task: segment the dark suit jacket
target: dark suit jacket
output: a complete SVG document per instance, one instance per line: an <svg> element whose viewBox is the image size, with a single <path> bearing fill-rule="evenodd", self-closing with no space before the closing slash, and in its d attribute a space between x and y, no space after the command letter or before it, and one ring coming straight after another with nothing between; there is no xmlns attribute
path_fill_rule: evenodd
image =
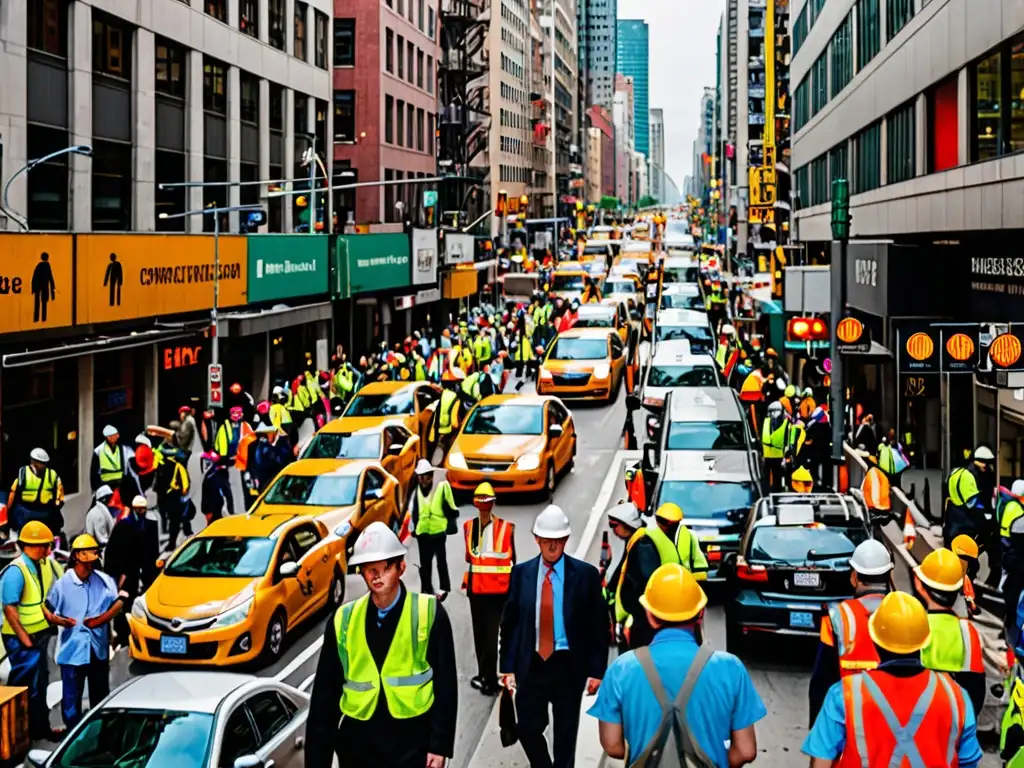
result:
<svg viewBox="0 0 1024 768"><path fill-rule="evenodd" d="M607 609L602 596L600 574L594 566L564 554L565 565L564 578L563 613L564 625L572 659L572 677L582 688L587 678L602 678L607 667L608 655ZM499 669L501 673L514 673L519 681L526 677L536 645L537 582L540 555L514 567L511 573L511 586L501 619L499 650L500 658Z"/></svg>

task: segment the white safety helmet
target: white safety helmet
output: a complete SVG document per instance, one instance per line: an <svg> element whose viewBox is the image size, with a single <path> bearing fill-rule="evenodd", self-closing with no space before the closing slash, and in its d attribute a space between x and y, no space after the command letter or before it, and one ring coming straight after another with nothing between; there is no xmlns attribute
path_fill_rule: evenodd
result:
<svg viewBox="0 0 1024 768"><path fill-rule="evenodd" d="M109 485L103 484L96 490L95 495L97 500L101 500L109 498L113 496L113 492Z"/></svg>
<svg viewBox="0 0 1024 768"><path fill-rule="evenodd" d="M1016 496L1024 496L1024 479L1018 479L1013 482L1011 488L1011 492Z"/></svg>
<svg viewBox="0 0 1024 768"><path fill-rule="evenodd" d="M607 512L609 520L617 521L635 530L641 529L644 525L640 512L633 502L627 501L616 505L610 508Z"/></svg>
<svg viewBox="0 0 1024 768"><path fill-rule="evenodd" d="M132 501L132 507L140 509L148 509L148 502L144 495L136 495Z"/></svg>
<svg viewBox="0 0 1024 768"><path fill-rule="evenodd" d="M375 521L367 526L357 539L353 547L353 554L347 563L352 566L387 560L397 557L404 557L407 553L407 549L401 542L393 531L383 522Z"/></svg>
<svg viewBox="0 0 1024 768"><path fill-rule="evenodd" d="M721 334L730 336L735 334L735 328L730 324L724 324L721 328Z"/></svg>
<svg viewBox="0 0 1024 768"><path fill-rule="evenodd" d="M550 504L538 514L531 532L537 537L549 539L560 539L568 537L571 533L571 529L569 521L563 510L556 505Z"/></svg>
<svg viewBox="0 0 1024 768"><path fill-rule="evenodd" d="M135 439L136 444L144 445L148 447L152 447L152 443L149 437L143 433L140 433Z"/></svg>
<svg viewBox="0 0 1024 768"><path fill-rule="evenodd" d="M781 403L777 401L774 401L768 405L767 412L769 416L779 415L783 411L783 407Z"/></svg>
<svg viewBox="0 0 1024 768"><path fill-rule="evenodd" d="M111 425L106 425L103 429L102 433L104 438L116 436L119 434L118 429Z"/></svg>
<svg viewBox="0 0 1024 768"><path fill-rule="evenodd" d="M415 474L419 476L422 475L432 474L435 470L428 460L424 459L420 459L415 466Z"/></svg>
<svg viewBox="0 0 1024 768"><path fill-rule="evenodd" d="M44 449L38 447L31 450L30 455L31 460L43 463L47 463L51 460L48 454Z"/></svg>
<svg viewBox="0 0 1024 768"><path fill-rule="evenodd" d="M272 393L274 396L286 394L284 388L279 385L273 388Z"/></svg>
<svg viewBox="0 0 1024 768"><path fill-rule="evenodd" d="M875 576L887 573L894 568L890 553L882 543L874 539L869 539L864 541L856 547L850 560L851 567L859 574L869 576Z"/></svg>
<svg viewBox="0 0 1024 768"><path fill-rule="evenodd" d="M973 461L984 462L994 462L995 457L991 449L986 446L978 446L974 452L973 457Z"/></svg>

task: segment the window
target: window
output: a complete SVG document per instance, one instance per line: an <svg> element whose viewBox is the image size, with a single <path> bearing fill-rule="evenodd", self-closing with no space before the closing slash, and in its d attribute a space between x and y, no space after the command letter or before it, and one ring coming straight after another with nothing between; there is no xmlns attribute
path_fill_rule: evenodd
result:
<svg viewBox="0 0 1024 768"><path fill-rule="evenodd" d="M275 131L283 131L284 127L284 121L283 117L284 109L284 86L271 82L269 84L269 108L270 130Z"/></svg>
<svg viewBox="0 0 1024 768"><path fill-rule="evenodd" d="M429 153L434 154L435 125L435 118L434 114L430 113L427 116L427 148Z"/></svg>
<svg viewBox="0 0 1024 768"><path fill-rule="evenodd" d="M30 49L66 59L68 30L67 10L68 4L65 0L28 0L27 7L28 26L27 31L27 45Z"/></svg>
<svg viewBox="0 0 1024 768"><path fill-rule="evenodd" d="M68 155L62 155L34 167L31 173L25 174L28 191L27 214L29 225L33 230L68 230L69 186ZM69 144L69 136L66 130L31 124L27 132L27 155L31 158L40 158L66 148Z"/></svg>
<svg viewBox="0 0 1024 768"><path fill-rule="evenodd" d="M414 46L411 41L406 43L408 71L408 81L411 85L414 81Z"/></svg>
<svg viewBox="0 0 1024 768"><path fill-rule="evenodd" d="M852 14L848 14L833 36L830 44L831 66L831 97L835 98L853 78L852 21Z"/></svg>
<svg viewBox="0 0 1024 768"><path fill-rule="evenodd" d="M826 200L831 200L831 181L842 178L849 179L848 152L848 143L844 140L829 151L829 183Z"/></svg>
<svg viewBox="0 0 1024 768"><path fill-rule="evenodd" d="M916 101L912 100L887 116L887 184L899 183L915 177L916 157Z"/></svg>
<svg viewBox="0 0 1024 768"><path fill-rule="evenodd" d="M879 0L859 0L857 7L857 26L858 30L857 53L857 70L860 71L880 50L881 42L880 37Z"/></svg>
<svg viewBox="0 0 1024 768"><path fill-rule="evenodd" d="M385 142L390 144L394 142L393 133L394 135L394 98L390 95L385 95Z"/></svg>
<svg viewBox="0 0 1024 768"><path fill-rule="evenodd" d="M407 140L406 147L410 149L414 148L414 123L415 109L412 104L407 104Z"/></svg>
<svg viewBox="0 0 1024 768"><path fill-rule="evenodd" d="M244 122L256 124L259 118L259 78L252 74L242 71L239 78L240 92L240 119Z"/></svg>
<svg viewBox="0 0 1024 768"><path fill-rule="evenodd" d="M794 25L792 34L793 40L793 52L794 56L798 52L806 38L808 33L808 9L811 3L807 2L804 6L798 16Z"/></svg>
<svg viewBox="0 0 1024 768"><path fill-rule="evenodd" d="M396 43L397 49L397 76L404 79L404 58L405 44L404 37L398 34Z"/></svg>
<svg viewBox="0 0 1024 768"><path fill-rule="evenodd" d="M309 134L308 108L309 104L309 97L300 95L296 93L293 102L293 129L296 136L296 146L305 146L307 142L299 134ZM301 152L297 152L296 155L301 155Z"/></svg>
<svg viewBox="0 0 1024 768"><path fill-rule="evenodd" d="M881 165L881 122L876 122L858 133L853 139L855 170L851 191L854 195L878 188L881 183L880 175Z"/></svg>
<svg viewBox="0 0 1024 768"><path fill-rule="evenodd" d="M397 10L398 14L404 17L405 11L404 0L397 0Z"/></svg>
<svg viewBox="0 0 1024 768"><path fill-rule="evenodd" d="M206 13L222 22L227 22L227 0L205 0L205 7Z"/></svg>
<svg viewBox="0 0 1024 768"><path fill-rule="evenodd" d="M429 38L433 40L435 36L435 11L431 6L428 10L428 24L427 33Z"/></svg>
<svg viewBox="0 0 1024 768"><path fill-rule="evenodd" d="M208 57L204 57L204 88L203 95L204 109L224 115L226 114L226 65Z"/></svg>
<svg viewBox="0 0 1024 768"><path fill-rule="evenodd" d="M184 99L186 95L186 64L185 49L165 39L158 37L155 40L155 90L159 93L179 99Z"/></svg>
<svg viewBox="0 0 1024 768"><path fill-rule="evenodd" d="M807 4L811 6L810 16L809 17L809 28L813 27L823 8L826 0L808 0Z"/></svg>
<svg viewBox="0 0 1024 768"><path fill-rule="evenodd" d="M416 56L417 66L417 86L422 89L424 85L424 54L422 50L417 50Z"/></svg>
<svg viewBox="0 0 1024 768"><path fill-rule="evenodd" d="M427 56L426 82L426 86L428 94L433 94L434 90L434 83L436 76L434 64L434 60L432 56Z"/></svg>
<svg viewBox="0 0 1024 768"><path fill-rule="evenodd" d="M397 120L397 146L404 146L405 126L405 101L400 99L397 102L396 112Z"/></svg>
<svg viewBox="0 0 1024 768"><path fill-rule="evenodd" d="M816 61L812 67L812 94L811 117L817 114L828 102L828 63L827 52L823 52Z"/></svg>
<svg viewBox="0 0 1024 768"><path fill-rule="evenodd" d="M794 112L793 129L794 133L800 130L809 121L810 111L810 75L807 75L796 88L794 99Z"/></svg>
<svg viewBox="0 0 1024 768"><path fill-rule="evenodd" d="M887 0L886 4L887 8L887 36L886 38L889 42L910 20L914 14L914 6L915 0Z"/></svg>
<svg viewBox="0 0 1024 768"><path fill-rule="evenodd" d="M284 705L278 693L271 691L266 691L254 695L247 701L247 705L258 730L262 743L268 743L287 726L291 719L291 713Z"/></svg>
<svg viewBox="0 0 1024 768"><path fill-rule="evenodd" d="M959 105L958 90L958 79L956 75L936 86L927 94L929 150L928 172L937 172L956 167L959 163L959 154L958 109Z"/></svg>
<svg viewBox="0 0 1024 768"><path fill-rule="evenodd" d="M809 173L810 169L808 165L805 165L795 171L796 193L795 201L797 210L806 206L809 199L810 185L810 178Z"/></svg>
<svg viewBox="0 0 1024 768"><path fill-rule="evenodd" d="M975 139L972 151L972 161L982 161L999 156L1002 143L1001 137L1002 85L1000 51L996 52L977 62L973 68L974 97Z"/></svg>
<svg viewBox="0 0 1024 768"><path fill-rule="evenodd" d="M258 38L258 0L240 0L239 5L239 29L251 37Z"/></svg>
<svg viewBox="0 0 1024 768"><path fill-rule="evenodd" d="M334 90L334 141L339 142L355 142L355 90Z"/></svg>
<svg viewBox="0 0 1024 768"><path fill-rule="evenodd" d="M300 60L307 61L306 43L307 33L308 4L299 0L295 0L294 9L294 46L293 55Z"/></svg>
<svg viewBox="0 0 1024 768"><path fill-rule="evenodd" d="M318 11L315 11L315 66L322 69L328 69L327 59L328 16Z"/></svg>
<svg viewBox="0 0 1024 768"><path fill-rule="evenodd" d="M418 0L418 27L421 32L425 31L424 30L425 14L425 4L424 0Z"/></svg>
<svg viewBox="0 0 1024 768"><path fill-rule="evenodd" d="M1010 152L1016 152L1024 149L1024 102L1022 102L1020 94L1024 91L1024 39L1019 37L1010 43L1010 91L1011 97L1009 101L1011 105L1009 134Z"/></svg>
<svg viewBox="0 0 1024 768"><path fill-rule="evenodd" d="M120 21L99 12L93 12L93 72L131 81L131 29Z"/></svg>
<svg viewBox="0 0 1024 768"><path fill-rule="evenodd" d="M389 73L393 73L394 69L394 34L391 29L386 29L385 58L385 70Z"/></svg>
<svg viewBox="0 0 1024 768"><path fill-rule="evenodd" d="M392 184L386 184L384 187L384 210L380 218L386 222L392 221L395 196L395 186ZM394 180L394 172L390 169L385 169L384 174L384 182L390 182Z"/></svg>
<svg viewBox="0 0 1024 768"><path fill-rule="evenodd" d="M344 19L334 18L334 66L344 67L355 66L354 46L355 42L355 19L348 18Z"/></svg>
<svg viewBox="0 0 1024 768"><path fill-rule="evenodd" d="M167 151L156 149L155 154L155 181L154 204L156 219L156 230L163 232L184 232L186 228L186 218L160 218L161 213L174 214L186 210L186 190L182 187L160 189L160 183L179 183L187 181L186 172L186 156L183 152Z"/></svg>
<svg viewBox="0 0 1024 768"><path fill-rule="evenodd" d="M829 158L827 153L826 153L811 161L811 184L810 205L814 206L826 203L830 195L829 184Z"/></svg>
<svg viewBox="0 0 1024 768"><path fill-rule="evenodd" d="M132 145L94 139L91 168L92 192L92 229L96 231L131 231L132 180Z"/></svg>
<svg viewBox="0 0 1024 768"><path fill-rule="evenodd" d="M421 108L417 108L416 119L417 150L424 151L425 111Z"/></svg>
<svg viewBox="0 0 1024 768"><path fill-rule="evenodd" d="M285 4L286 0L269 0L268 13L269 31L268 37L270 45L282 51L286 48L285 41L285 19L286 15Z"/></svg>
<svg viewBox="0 0 1024 768"><path fill-rule="evenodd" d="M220 759L219 768L233 768L235 760L241 757L255 753L258 749L258 740L244 706L239 706L230 715L224 728Z"/></svg>

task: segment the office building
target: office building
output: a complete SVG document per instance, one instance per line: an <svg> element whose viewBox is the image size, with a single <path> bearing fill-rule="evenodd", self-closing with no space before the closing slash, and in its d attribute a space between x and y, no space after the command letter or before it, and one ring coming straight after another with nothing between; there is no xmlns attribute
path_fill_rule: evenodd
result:
<svg viewBox="0 0 1024 768"><path fill-rule="evenodd" d="M631 200L631 170L634 147L634 99L632 78L616 73L612 114L615 138L615 196L625 205Z"/></svg>
<svg viewBox="0 0 1024 768"><path fill-rule="evenodd" d="M577 0L577 25L579 41L579 70L583 81L585 104L598 105L611 112L615 82L617 47L617 0Z"/></svg>
<svg viewBox="0 0 1024 768"><path fill-rule="evenodd" d="M537 14L543 33L545 51L550 52L545 58L544 84L547 98L553 106L553 128L551 149L554 163L549 175L554 179L553 191L558 204L564 208L573 206L576 198L583 198L585 194L582 144L585 140L579 132L581 116L577 75L579 64L577 46L577 15L572 0L537 0Z"/></svg>
<svg viewBox="0 0 1024 768"><path fill-rule="evenodd" d="M634 98L635 149L646 156L649 152L649 31L647 23L642 20L619 19L617 23L617 72L632 78Z"/></svg>
<svg viewBox="0 0 1024 768"><path fill-rule="evenodd" d="M665 135L664 112L662 108L652 108L650 112L649 123L650 137L649 174L650 196L661 202L668 202L665 196Z"/></svg>

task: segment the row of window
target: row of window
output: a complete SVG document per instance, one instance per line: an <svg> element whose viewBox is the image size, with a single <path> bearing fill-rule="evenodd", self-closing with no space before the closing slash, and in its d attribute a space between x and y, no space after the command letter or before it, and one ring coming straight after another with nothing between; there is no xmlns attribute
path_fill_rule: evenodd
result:
<svg viewBox="0 0 1024 768"><path fill-rule="evenodd" d="M524 155L524 142L520 139L502 135L499 138L499 149L503 152L520 155Z"/></svg>
<svg viewBox="0 0 1024 768"><path fill-rule="evenodd" d="M502 182L528 183L530 179L530 169L525 167L502 164L499 164L499 180Z"/></svg>
<svg viewBox="0 0 1024 768"><path fill-rule="evenodd" d="M793 55L797 53L820 15L826 0L808 0L797 17L796 21L793 28Z"/></svg>
<svg viewBox="0 0 1024 768"><path fill-rule="evenodd" d="M394 74L400 79L405 79L410 85L414 84L421 89L425 87L428 93L433 93L436 74L433 56L428 55L411 41L406 41L402 35L397 35L388 27L386 31L385 54L385 70L389 73Z"/></svg>
<svg viewBox="0 0 1024 768"><path fill-rule="evenodd" d="M428 4L430 0L407 0L387 0L387 6L416 26L420 32L426 34L431 40L435 40L436 14L435 9ZM408 7L408 13L406 13L406 2Z"/></svg>
<svg viewBox="0 0 1024 768"><path fill-rule="evenodd" d="M422 192L431 189L436 189L436 182L419 182L415 180L430 178L433 173L384 169L384 178L385 182L400 182L404 181L408 183L392 183L384 186L384 210L381 218L387 222L397 222L401 220L395 204L401 201L404 205L405 215L416 212L420 207L423 197Z"/></svg>
<svg viewBox="0 0 1024 768"><path fill-rule="evenodd" d="M391 95L385 95L385 116L384 139L385 143L432 154L434 150L435 126L435 115ZM354 101L354 91L346 91L350 96ZM337 113L335 121L337 136Z"/></svg>

